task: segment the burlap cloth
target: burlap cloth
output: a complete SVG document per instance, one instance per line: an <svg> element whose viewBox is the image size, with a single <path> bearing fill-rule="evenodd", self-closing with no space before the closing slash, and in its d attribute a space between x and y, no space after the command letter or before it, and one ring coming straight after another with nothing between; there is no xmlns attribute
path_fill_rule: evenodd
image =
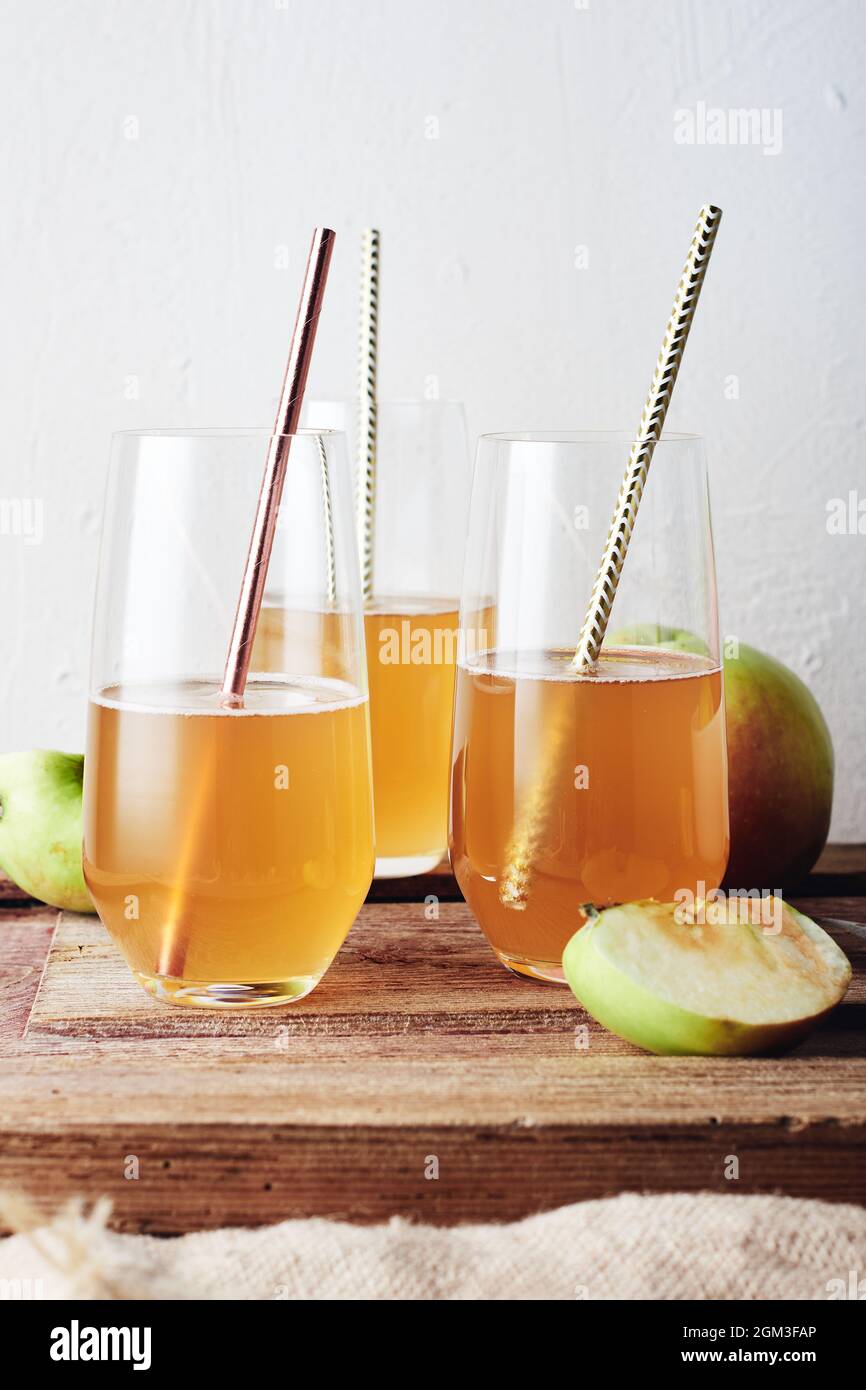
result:
<svg viewBox="0 0 866 1390"><path fill-rule="evenodd" d="M47 1298L532 1300L681 1299L819 1300L846 1296L866 1274L866 1211L858 1207L771 1196L630 1194L566 1207L512 1224L437 1229L396 1220L372 1228L319 1220L290 1221L254 1230L226 1229L166 1239L118 1234L105 1227L106 1203L88 1213L75 1204L61 1212L50 1226L37 1227L0 1241L0 1281L39 1281L38 1296ZM19 1229L30 1224L23 1203L12 1210L6 1198L0 1209Z"/></svg>

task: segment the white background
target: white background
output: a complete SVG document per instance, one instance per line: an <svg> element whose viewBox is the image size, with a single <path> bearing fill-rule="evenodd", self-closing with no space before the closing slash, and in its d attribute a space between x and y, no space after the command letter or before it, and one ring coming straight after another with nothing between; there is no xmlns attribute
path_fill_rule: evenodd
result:
<svg viewBox="0 0 866 1390"><path fill-rule="evenodd" d="M418 396L431 386L466 400L471 430L634 426L699 205L710 199L726 214L669 422L708 437L724 630L776 654L810 683L828 717L837 750L836 839L866 839L866 536L827 534L827 501L855 489L866 503L864 277L866 4L859 0L542 0L8 0L2 6L0 73L0 497L43 500L44 543L0 535L0 747L83 747L91 600L110 432L139 426L270 425L312 224L333 225L339 240L311 388L320 395L354 390L359 228L383 228L381 393ZM676 111L697 106L780 110L783 148L675 143Z"/></svg>

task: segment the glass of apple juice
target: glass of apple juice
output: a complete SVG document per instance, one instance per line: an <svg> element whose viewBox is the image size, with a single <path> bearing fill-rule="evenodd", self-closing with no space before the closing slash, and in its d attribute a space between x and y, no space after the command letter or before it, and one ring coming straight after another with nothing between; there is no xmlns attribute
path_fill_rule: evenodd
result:
<svg viewBox="0 0 866 1390"><path fill-rule="evenodd" d="M581 908L639 900L682 901L720 886L729 848L725 730L713 550L703 445L696 436L667 435L658 443L598 663L589 673L578 673L571 663L632 439L628 434L581 433L484 437L479 442L470 518L462 609L471 627L481 598L496 602L496 643L465 648L458 667L452 757L450 852L459 884L498 959L516 974L562 983L562 950L586 918Z"/></svg>
<svg viewBox="0 0 866 1390"><path fill-rule="evenodd" d="M470 470L463 406L456 402L435 400L379 402L372 560L373 587L364 602L372 749L377 878L417 875L435 867L446 854L451 727L458 639L459 598L470 490ZM267 586L255 651L263 670L282 664L283 643L296 640L297 629L310 621L308 614L298 614L291 594L274 582ZM359 437L358 402L311 402L305 406L305 421L313 427L330 426L346 431L351 439ZM356 495L363 484L355 477Z"/></svg>
<svg viewBox="0 0 866 1390"><path fill-rule="evenodd" d="M121 434L114 437L97 590L85 786L84 870L98 913L142 986L162 1000L214 1008L279 1004L302 998L318 984L346 936L371 883L374 855L366 668L347 447L342 434L301 431L293 437L269 575L293 595L297 612L312 615L295 642L284 643L281 663L263 671L252 661L241 706L228 707L221 694L223 672L268 445L267 431L161 431Z"/></svg>

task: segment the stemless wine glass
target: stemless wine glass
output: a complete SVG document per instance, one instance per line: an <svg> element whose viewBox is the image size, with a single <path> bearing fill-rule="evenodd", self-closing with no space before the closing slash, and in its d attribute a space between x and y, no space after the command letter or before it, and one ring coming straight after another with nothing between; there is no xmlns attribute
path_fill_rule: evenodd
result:
<svg viewBox="0 0 866 1390"><path fill-rule="evenodd" d="M552 982L563 982L562 950L585 919L581 907L645 899L673 901L683 892L701 896L721 883L728 856L727 767L713 549L703 444L695 435L668 435L657 444L599 661L591 674L577 674L571 663L632 441L628 434L578 433L481 437L470 512L453 738L450 849L458 882L499 960L516 973Z"/></svg>
<svg viewBox="0 0 866 1390"><path fill-rule="evenodd" d="M343 435L302 431L293 437L269 573L289 596L296 627L280 648L281 662L264 668L253 658L241 709L222 704L220 687L270 437L265 431L150 431L114 436L97 591L85 792L84 865L86 879L101 918L143 987L172 1003L218 1007L278 1004L302 997L316 986L345 938L370 885L374 858L366 674L349 466Z"/></svg>
<svg viewBox="0 0 866 1390"><path fill-rule="evenodd" d="M451 732L460 592L471 476L463 407L459 402L435 401L387 401L378 403L378 425L372 594L364 604L372 744L377 878L419 874L435 866L446 853ZM333 426L358 439L358 402L309 402L304 419L311 427ZM286 597L277 578L268 584L259 639L279 650L286 622ZM268 662L271 646L262 650Z"/></svg>

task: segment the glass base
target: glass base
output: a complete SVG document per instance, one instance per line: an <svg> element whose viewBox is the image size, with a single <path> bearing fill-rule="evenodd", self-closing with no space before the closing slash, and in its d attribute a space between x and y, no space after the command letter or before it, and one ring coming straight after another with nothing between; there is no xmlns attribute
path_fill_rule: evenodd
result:
<svg viewBox="0 0 866 1390"><path fill-rule="evenodd" d="M162 1002L183 1006L216 1009L246 1009L285 1005L303 998L311 992L319 982L320 976L299 976L277 981L239 983L191 980L168 976L152 975L136 972L136 977L147 992Z"/></svg>
<svg viewBox="0 0 866 1390"><path fill-rule="evenodd" d="M562 985L567 983L561 963L554 961L535 960L528 958L506 954L494 948L495 954L501 963L511 972L523 978L527 978L545 983Z"/></svg>
<svg viewBox="0 0 866 1390"><path fill-rule="evenodd" d="M416 856L392 857L376 858L374 877L378 879L396 878L416 876L429 872L438 866L445 854L445 849L432 854Z"/></svg>

